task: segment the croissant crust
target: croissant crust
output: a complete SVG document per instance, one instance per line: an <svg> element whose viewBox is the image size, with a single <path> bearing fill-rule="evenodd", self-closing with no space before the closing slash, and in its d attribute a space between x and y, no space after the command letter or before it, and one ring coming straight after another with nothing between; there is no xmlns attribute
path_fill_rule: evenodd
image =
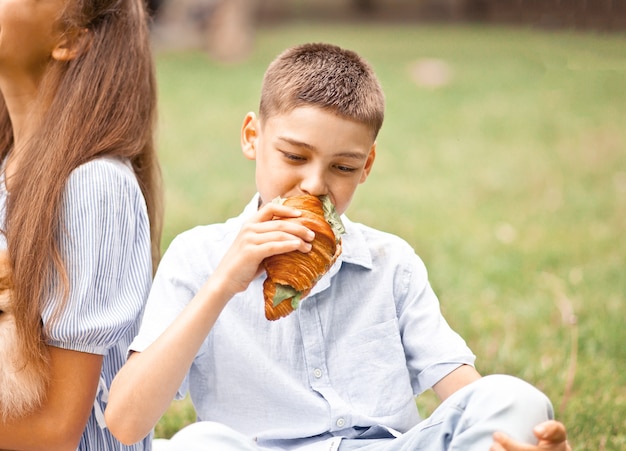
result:
<svg viewBox="0 0 626 451"><path fill-rule="evenodd" d="M280 218L280 219L297 222L307 227L315 233L311 251L307 253L296 251L275 255L267 258L262 262L268 276L263 285L266 318L273 321L286 316L293 312L292 297L285 299L274 307L274 297L276 293L277 284L291 287L301 293L301 298L305 298L318 280L327 272L341 252L340 240L336 238L333 230L325 218L322 201L318 197L310 195L303 195L284 199L284 205L300 209L303 213L299 218Z"/></svg>

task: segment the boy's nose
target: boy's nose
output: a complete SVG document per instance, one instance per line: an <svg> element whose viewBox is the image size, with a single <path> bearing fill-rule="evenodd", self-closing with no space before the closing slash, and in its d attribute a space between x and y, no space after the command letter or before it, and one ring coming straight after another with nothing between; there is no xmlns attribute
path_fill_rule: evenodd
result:
<svg viewBox="0 0 626 451"><path fill-rule="evenodd" d="M328 190L326 182L322 174L310 173L303 179L300 185L300 189L307 194L318 196L324 195L328 194Z"/></svg>

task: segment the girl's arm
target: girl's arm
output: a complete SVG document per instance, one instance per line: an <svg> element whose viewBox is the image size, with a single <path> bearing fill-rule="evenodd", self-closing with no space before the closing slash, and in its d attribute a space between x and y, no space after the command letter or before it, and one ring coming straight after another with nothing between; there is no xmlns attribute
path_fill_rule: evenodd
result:
<svg viewBox="0 0 626 451"><path fill-rule="evenodd" d="M252 280L260 273L262 260L267 256L297 250L309 252L315 234L305 227L288 221L272 220L273 216L296 217L301 215L301 211L270 203L258 211L252 219L243 226L233 244L209 279L165 332L143 352L132 354L111 385L105 419L110 430L122 443L131 444L141 440L149 433L170 404L189 369L197 352L226 304L236 293L244 291Z"/></svg>
<svg viewBox="0 0 626 451"><path fill-rule="evenodd" d="M31 415L11 422L0 422L0 449L23 450L68 450L75 451L77 447L93 406L101 372L102 356L67 350L50 346L51 381L46 400L40 409Z"/></svg>

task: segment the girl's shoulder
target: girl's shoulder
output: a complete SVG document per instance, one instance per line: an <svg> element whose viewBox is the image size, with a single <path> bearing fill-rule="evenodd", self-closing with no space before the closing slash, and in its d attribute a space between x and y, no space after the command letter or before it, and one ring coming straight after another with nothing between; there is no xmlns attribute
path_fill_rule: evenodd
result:
<svg viewBox="0 0 626 451"><path fill-rule="evenodd" d="M83 164L74 169L68 178L63 195L63 203L66 214L74 218L78 215L98 216L107 215L114 211L119 213L123 211L142 216L147 215L145 200L141 189L131 165L125 159L106 157L99 157Z"/></svg>
<svg viewBox="0 0 626 451"><path fill-rule="evenodd" d="M98 157L79 166L72 171L69 176L66 188L66 193L81 193L85 195L110 196L133 193L140 195L141 191L133 169L129 161L126 159L114 157Z"/></svg>
<svg viewBox="0 0 626 451"><path fill-rule="evenodd" d="M70 175L70 179L90 178L95 177L97 181L99 178L110 179L135 179L134 171L129 160L124 158L105 156L93 159L75 168Z"/></svg>

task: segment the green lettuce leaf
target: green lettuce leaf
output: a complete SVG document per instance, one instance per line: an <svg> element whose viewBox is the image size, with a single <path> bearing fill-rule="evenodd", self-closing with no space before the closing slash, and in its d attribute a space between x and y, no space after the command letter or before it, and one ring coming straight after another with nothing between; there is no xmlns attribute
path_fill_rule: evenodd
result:
<svg viewBox="0 0 626 451"><path fill-rule="evenodd" d="M327 195L319 196L319 197L322 202L325 218L333 230L333 231L338 242L340 238L345 232L345 228L342 222L340 217L330 199Z"/></svg>
<svg viewBox="0 0 626 451"><path fill-rule="evenodd" d="M280 205L284 204L284 202L286 198L283 198L279 196L277 197L275 197L272 201L272 203Z"/></svg>
<svg viewBox="0 0 626 451"><path fill-rule="evenodd" d="M295 309L299 303L301 296L301 292L297 291L293 287L286 285L276 284L276 292L273 299L273 306L275 307L279 304L286 299L292 298L292 307L294 304L294 299L296 303L294 308Z"/></svg>

